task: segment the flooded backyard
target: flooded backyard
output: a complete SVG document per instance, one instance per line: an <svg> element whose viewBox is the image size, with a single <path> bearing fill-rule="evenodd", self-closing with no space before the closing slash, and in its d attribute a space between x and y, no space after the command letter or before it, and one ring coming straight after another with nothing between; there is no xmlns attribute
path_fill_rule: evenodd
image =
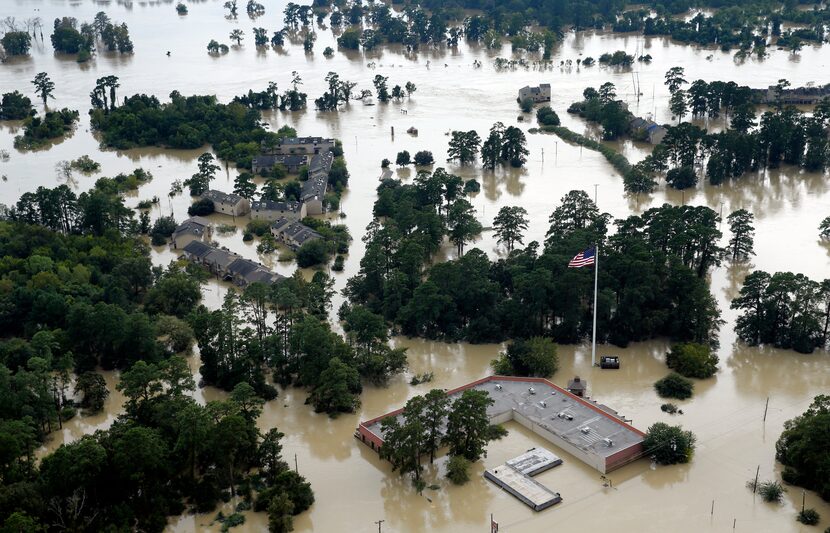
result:
<svg viewBox="0 0 830 533"><path fill-rule="evenodd" d="M89 127L89 94L99 76L116 75L120 80L119 97L145 92L166 101L170 92L217 95L222 102L275 81L283 91L297 70L310 103L326 89L324 77L330 70L366 89L376 74L388 75L390 86L411 81L418 87L411 99L370 106L354 102L340 112L265 112L271 130L291 124L300 134L341 138L351 178L340 208L353 239L343 272L331 272L336 284L335 312L344 299L338 292L358 270L364 247L361 237L371 218L381 160L402 151L432 150L439 167L482 183L481 191L470 198L485 228L502 206L522 205L531 219L524 243L544 240L550 213L569 190L597 191L599 208L618 218L666 203L706 205L726 215L741 208L751 211L756 219L755 256L749 265L716 267L711 276L712 291L722 311L718 374L709 380L697 381L694 399L677 402L685 414L672 416L662 412L652 384L668 372L664 362L668 341L639 342L624 349L602 345L597 352L622 356L622 368L614 372L591 367L590 346L559 346L560 369L551 380L561 386L576 374L588 381L589 396L616 409L643 431L655 421L678 422L698 436L696 452L690 464L658 467L643 459L610 474L614 487L604 487L598 473L557 448L565 464L537 478L562 495L563 503L537 514L483 478L483 470L547 442L514 423L509 423L510 436L490 444L487 457L475 465L469 484L453 487L443 476L444 456L426 469L426 481L441 486L418 495L409 481L352 436L359 421L383 414L432 388L452 388L487 375L501 345L450 344L396 337L395 344L408 347L409 371L382 388L366 385L358 412L332 419L304 404L306 391L288 387L266 405L258 426L285 432L283 457L311 482L317 500L310 510L294 518L295 531L372 532L383 519L383 532L486 531L491 513L503 531L532 532L574 527L624 532L744 531L769 532L821 531L830 524L830 505L809 491L805 501L824 517L819 529L795 522L803 490L790 486L782 505L764 503L744 486L760 467L761 480L779 478L781 466L774 462L775 444L785 421L802 413L818 393L830 393L830 358L825 351L807 355L768 348L749 348L735 341L735 314L728 306L751 269L800 272L818 281L830 276L830 246L818 240L818 225L830 212L828 176L784 168L683 192L660 187L652 196L626 197L621 177L601 155L545 134L527 134L529 158L525 168L491 171L445 163L449 130L477 130L482 137L497 120L526 130L537 125L530 115L521 123L515 94L522 85L552 84L552 107L569 129L595 136L594 129L564 111L589 87L611 81L636 115L652 115L658 123L672 122L663 75L672 66L684 66L687 80L727 81L762 89L785 77L795 86L830 81L819 76L830 71L830 48L805 47L798 55L774 50L767 59L736 62L729 53L674 44L668 40L637 35L567 34L553 55L554 69L495 71L492 59L511 56L509 43L501 51L467 46L408 54L396 48L322 56L324 47L337 47L330 30L319 30L313 55L287 43L282 52L254 48L251 27L281 28L284 2L263 0L265 15L253 22L242 12L237 20L227 20L221 1L190 2L188 16L177 16L174 3L8 0L0 8L0 16L41 17L47 30L55 17L71 16L87 22L99 11L128 24L136 51L132 57L103 52L87 64L54 54L49 44L33 43L32 57L0 64L0 93L19 90L34 99L30 79L45 70L57 84L50 107L78 109L82 118L74 133L45 151L21 152L13 148L13 137L21 132L18 123L0 122L0 149L9 151L10 159L0 163L0 204L12 205L23 192L60 184L55 165L88 153L103 169L92 177L75 172L71 185L81 191L91 188L97 178L144 167L154 179L126 198L129 207L157 195L161 200L150 216L174 215L181 222L192 199L186 194L168 198L171 182L185 179L196 171L196 159L204 150L137 149L125 151L101 150ZM104 373L111 393L103 414L71 420L40 449L40 454L110 425L123 407L123 397L115 389L117 373ZM654 61L627 69L559 67L560 62L617 50L652 54ZM256 242L245 244L241 231L216 238L223 246L290 276L296 265L256 254ZM171 531L220 530L214 513L170 518ZM207 55L206 44L212 38L224 43L234 27L245 31L243 45L218 58ZM651 145L622 141L613 145L634 162L646 157ZM203 288L204 304L217 308L229 287L210 281ZM266 531L266 514L245 512L247 522L233 531ZM473 244L493 258L502 253L491 230ZM238 171L232 168L219 174L211 187L230 192ZM153 262L165 265L178 256L167 247L153 247ZM213 223L244 226L249 219L213 214ZM434 372L433 383L410 387L410 375ZM208 387L195 392L200 402L222 397L224 392ZM392 168L395 176L411 182L415 170ZM199 369L198 353L188 360L195 374ZM410 127L418 128L417 137L404 132ZM635 79L643 95L635 96Z"/></svg>

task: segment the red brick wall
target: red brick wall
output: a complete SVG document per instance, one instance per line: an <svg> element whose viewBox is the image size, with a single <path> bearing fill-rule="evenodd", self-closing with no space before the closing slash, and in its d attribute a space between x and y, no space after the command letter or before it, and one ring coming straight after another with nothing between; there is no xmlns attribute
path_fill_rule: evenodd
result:
<svg viewBox="0 0 830 533"><path fill-rule="evenodd" d="M606 473L621 467L626 464L642 456L644 452L642 443L637 443L613 454L607 457L605 461L606 468L605 469Z"/></svg>

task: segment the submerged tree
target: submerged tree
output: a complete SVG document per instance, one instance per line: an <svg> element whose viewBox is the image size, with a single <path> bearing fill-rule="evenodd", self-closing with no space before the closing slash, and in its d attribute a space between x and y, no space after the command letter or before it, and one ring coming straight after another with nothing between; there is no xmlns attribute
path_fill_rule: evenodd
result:
<svg viewBox="0 0 830 533"><path fill-rule="evenodd" d="M727 218L732 236L729 241L729 246L728 250L733 261L744 261L748 260L750 255L754 255L754 226L753 228L754 215L744 209L740 209L730 214Z"/></svg>
<svg viewBox="0 0 830 533"><path fill-rule="evenodd" d="M493 226L499 243L504 243L508 253L511 252L516 244L523 244L523 231L527 231L528 225L527 211L522 207L518 206L503 206L494 219Z"/></svg>
<svg viewBox="0 0 830 533"><path fill-rule="evenodd" d="M35 92L42 100L45 107L48 98L54 98L53 94L55 86L54 82L49 77L46 72L39 72L32 81L32 83L35 87Z"/></svg>

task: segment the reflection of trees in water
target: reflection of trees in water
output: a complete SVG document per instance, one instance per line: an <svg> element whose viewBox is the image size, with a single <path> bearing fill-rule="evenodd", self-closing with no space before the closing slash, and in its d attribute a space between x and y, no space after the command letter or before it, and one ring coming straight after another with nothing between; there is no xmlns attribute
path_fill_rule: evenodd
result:
<svg viewBox="0 0 830 533"><path fill-rule="evenodd" d="M504 166L493 171L489 170L483 170L481 175L482 187L486 199L492 201L496 201L501 197L503 188L510 196L519 197L524 192L525 184L521 179L528 174L527 168L515 168L508 166Z"/></svg>
<svg viewBox="0 0 830 533"><path fill-rule="evenodd" d="M656 468L647 470L642 474L642 478L651 488L661 489L669 487L688 480L689 471L691 467L691 463L681 464L666 466L657 465Z"/></svg>
<svg viewBox="0 0 830 533"><path fill-rule="evenodd" d="M409 475L402 476L397 472L390 472L383 477L381 491L384 504L385 515L392 530L406 529L416 531L449 530L461 523L475 524L483 519L492 500L492 492L482 474L484 466L479 462L472 466L470 482L458 487L449 485L447 480L443 478L443 471L438 462L432 465L426 462L422 476L428 486L434 483L442 487L437 490L425 489L421 495L416 492Z"/></svg>
<svg viewBox="0 0 830 533"><path fill-rule="evenodd" d="M729 263L725 270L726 274L727 285L723 287L722 291L724 299L727 303L731 303L732 300L737 297L743 284L745 277L756 267L750 262L745 262L741 263Z"/></svg>
<svg viewBox="0 0 830 533"><path fill-rule="evenodd" d="M776 214L782 210L791 206L797 210L806 196L817 196L827 192L828 186L823 173L804 172L795 167L783 165L781 168L746 174L742 177L730 180L719 186L703 185L704 197L708 205L718 210L719 203L723 201L724 216L735 209L740 208L753 212L759 221Z"/></svg>
<svg viewBox="0 0 830 533"><path fill-rule="evenodd" d="M801 397L805 390L818 392L830 390L830 368L827 352L817 351L812 354L801 354L788 350L782 350L769 347L751 347L735 342L731 356L726 362L727 366L733 370L735 386L738 391L744 395L760 398L776 395L795 397Z"/></svg>

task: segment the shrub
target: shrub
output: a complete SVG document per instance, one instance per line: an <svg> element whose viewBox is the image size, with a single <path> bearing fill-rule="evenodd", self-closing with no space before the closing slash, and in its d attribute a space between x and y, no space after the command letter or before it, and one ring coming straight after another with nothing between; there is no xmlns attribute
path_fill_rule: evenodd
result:
<svg viewBox="0 0 830 533"><path fill-rule="evenodd" d="M683 376L688 377L703 379L710 377L716 373L719 360L717 356L712 353L709 347L701 344L693 343L681 343L673 346L666 356L666 362L667 366Z"/></svg>
<svg viewBox="0 0 830 533"><path fill-rule="evenodd" d="M659 396L666 398L686 399L692 397L694 385L693 382L677 373L673 372L655 383L654 387Z"/></svg>
<svg viewBox="0 0 830 533"><path fill-rule="evenodd" d="M100 171L100 164L91 159L88 155L84 155L74 160L70 164L70 168L86 173L92 173Z"/></svg>
<svg viewBox="0 0 830 533"><path fill-rule="evenodd" d="M689 462L694 451L695 437L690 431L683 431L680 426L670 426L662 422L658 422L649 427L643 442L645 453L651 456L659 464L665 465Z"/></svg>
<svg viewBox="0 0 830 533"><path fill-rule="evenodd" d="M803 510L799 512L796 519L797 521L806 525L814 525L818 524L820 520L820 515L815 509L809 508Z"/></svg>
<svg viewBox="0 0 830 533"><path fill-rule="evenodd" d="M524 113L528 113L532 111L534 103L532 99L528 98L523 98L519 103L521 109Z"/></svg>
<svg viewBox="0 0 830 533"><path fill-rule="evenodd" d="M539 124L549 126L559 126L561 122L557 114L548 106L543 106L537 110L536 116Z"/></svg>
<svg viewBox="0 0 830 533"><path fill-rule="evenodd" d="M781 501L786 490L781 484L776 481L767 481L759 483L757 491L765 502L779 502ZM750 480L749 484L750 486L755 482Z"/></svg>
<svg viewBox="0 0 830 533"><path fill-rule="evenodd" d="M192 204L188 209L188 215L193 216L204 216L212 214L215 210L213 201L208 198L201 198Z"/></svg>
<svg viewBox="0 0 830 533"><path fill-rule="evenodd" d="M269 220L254 219L249 222L246 227L246 232L251 233L259 237L261 237L270 231L271 224Z"/></svg>
<svg viewBox="0 0 830 533"><path fill-rule="evenodd" d="M21 120L26 118L35 114L35 110L32 106L31 100L18 91L14 91L9 93L4 93L0 102L0 120Z"/></svg>
<svg viewBox="0 0 830 533"><path fill-rule="evenodd" d="M456 456L452 456L447 463L447 477L454 485L462 485L469 481L469 469L471 465L470 461L463 456L458 455Z"/></svg>
<svg viewBox="0 0 830 533"><path fill-rule="evenodd" d="M416 166L426 166L434 164L434 158L432 152L423 150L416 153L413 161Z"/></svg>
<svg viewBox="0 0 830 533"><path fill-rule="evenodd" d="M341 255L337 255L335 258L332 268L333 271L343 271L344 267L344 257Z"/></svg>
<svg viewBox="0 0 830 533"><path fill-rule="evenodd" d="M391 162L389 159L385 158L383 158L381 164L381 168L387 168L390 166Z"/></svg>
<svg viewBox="0 0 830 533"><path fill-rule="evenodd" d="M177 4L176 9L177 13L180 15L187 15L188 13L188 9L186 5L181 2Z"/></svg>

